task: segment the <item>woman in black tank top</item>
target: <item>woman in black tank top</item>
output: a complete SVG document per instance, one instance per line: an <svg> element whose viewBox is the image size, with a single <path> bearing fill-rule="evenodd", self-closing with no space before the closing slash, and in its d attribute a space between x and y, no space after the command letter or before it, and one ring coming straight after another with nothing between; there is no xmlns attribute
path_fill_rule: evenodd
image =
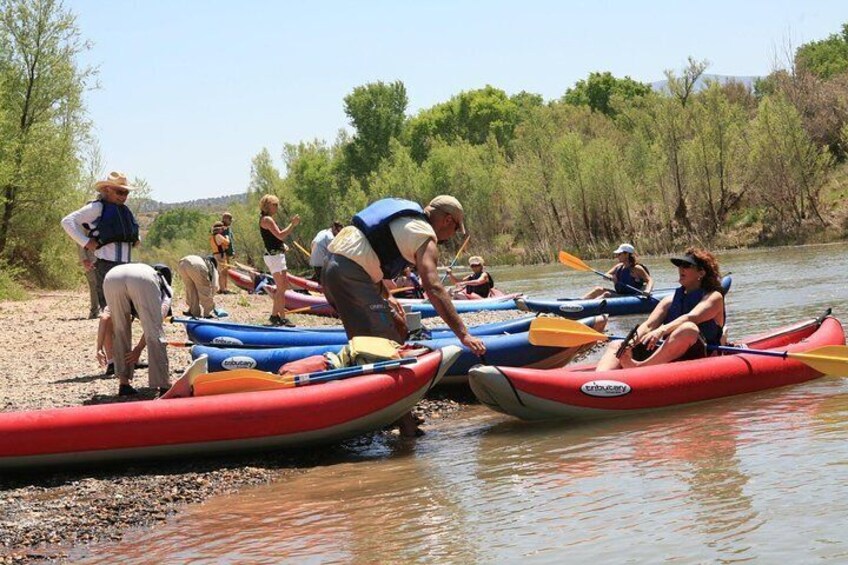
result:
<svg viewBox="0 0 848 565"><path fill-rule="evenodd" d="M292 217L289 225L284 229L280 229L273 217L279 206L279 200L276 196L267 194L260 199L260 219L259 223L260 233L266 250L264 260L272 275L277 288L273 295L273 305L269 322L273 325L294 326L286 317L286 304L285 293L288 288L287 275L287 267L285 259L285 251L286 247L283 241L301 221L298 215Z"/></svg>

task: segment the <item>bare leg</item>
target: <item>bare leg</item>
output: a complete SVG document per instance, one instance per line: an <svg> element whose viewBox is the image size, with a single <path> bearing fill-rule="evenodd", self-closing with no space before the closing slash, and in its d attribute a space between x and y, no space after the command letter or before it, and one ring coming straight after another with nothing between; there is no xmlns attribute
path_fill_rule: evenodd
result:
<svg viewBox="0 0 848 565"><path fill-rule="evenodd" d="M283 318L287 317L285 307L286 303L285 292L288 287L286 271L281 271L283 272L274 273L273 277L276 287L276 291L273 297L273 308L272 315L277 315Z"/></svg>
<svg viewBox="0 0 848 565"><path fill-rule="evenodd" d="M594 288L582 297L584 299L593 299L597 298L604 297L608 294L606 289L598 286Z"/></svg>
<svg viewBox="0 0 848 565"><path fill-rule="evenodd" d="M604 371L620 369L623 366L620 360L616 355L618 350L622 342L616 341L608 344L608 345L601 359L596 366L596 371Z"/></svg>
<svg viewBox="0 0 848 565"><path fill-rule="evenodd" d="M649 358L642 362L634 361L628 353L622 356L620 360L622 367L628 368L632 367L651 366L667 363L675 360L682 356L696 341L699 336L699 331L697 325L688 321L675 330Z"/></svg>

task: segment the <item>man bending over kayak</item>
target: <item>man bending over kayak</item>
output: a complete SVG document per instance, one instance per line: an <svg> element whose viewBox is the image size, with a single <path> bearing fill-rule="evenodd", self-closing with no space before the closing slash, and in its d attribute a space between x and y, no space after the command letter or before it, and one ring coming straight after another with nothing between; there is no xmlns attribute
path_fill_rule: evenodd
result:
<svg viewBox="0 0 848 565"><path fill-rule="evenodd" d="M721 345L725 321L725 305L718 264L714 256L705 250L689 247L684 255L674 256L671 261L678 269L680 286L674 294L661 300L647 320L638 327L631 343L612 342L595 369L601 371L662 364L677 360L697 359L708 356L707 345Z"/></svg>
<svg viewBox="0 0 848 565"><path fill-rule="evenodd" d="M438 254L437 243L446 241L458 231L464 233L464 211L457 198L443 195L435 198L424 208L412 201L391 198L376 201L353 217L353 224L341 230L328 247L330 253L323 266L321 280L327 300L337 311L348 337L367 336L381 337L403 343L407 337L404 313L399 303L390 293L382 281L396 278L407 265L414 265L424 288L436 311L466 347L479 356L485 353L485 346L482 340L470 334L457 312L437 273ZM400 420L401 433L406 436L420 435L415 418L409 413Z"/></svg>

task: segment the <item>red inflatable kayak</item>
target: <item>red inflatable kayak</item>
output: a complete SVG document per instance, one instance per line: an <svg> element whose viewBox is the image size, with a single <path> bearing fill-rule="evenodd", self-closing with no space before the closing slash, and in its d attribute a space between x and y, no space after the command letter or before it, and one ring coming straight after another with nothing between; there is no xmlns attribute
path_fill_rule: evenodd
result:
<svg viewBox="0 0 848 565"><path fill-rule="evenodd" d="M200 397L165 399L20 412L0 413L0 468L20 468L135 458L143 458L290 446L336 441L385 427L410 410L442 377L459 354L459 347L451 347L425 354L415 363L381 374L366 375L304 387ZM200 358L185 373L191 375L206 373L205 358Z"/></svg>
<svg viewBox="0 0 848 565"><path fill-rule="evenodd" d="M821 373L796 360L741 353L642 368L597 372L590 366L545 370L487 366L472 369L469 374L469 384L480 401L494 410L528 420L555 419L579 420L613 416L708 400L799 383L821 377ZM802 353L821 346L845 344L845 336L840 322L831 316L777 330L768 334L747 339L743 343L753 349L766 349Z"/></svg>

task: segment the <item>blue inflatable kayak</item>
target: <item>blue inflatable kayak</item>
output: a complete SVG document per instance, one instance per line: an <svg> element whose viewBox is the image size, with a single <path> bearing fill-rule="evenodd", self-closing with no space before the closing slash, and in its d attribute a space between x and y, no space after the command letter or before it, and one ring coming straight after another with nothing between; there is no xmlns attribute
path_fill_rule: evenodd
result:
<svg viewBox="0 0 848 565"><path fill-rule="evenodd" d="M336 344L343 345L347 343L348 339L344 329L340 327L332 327L327 329L311 328L290 328L258 326L243 324L212 322L205 320L179 320L186 324L186 331L190 340L196 344L246 345L276 347L323 345ZM520 318L469 327L470 334L478 336L512 334L528 331L533 315ZM429 339L449 338L455 334L444 325L427 331Z"/></svg>
<svg viewBox="0 0 848 565"><path fill-rule="evenodd" d="M515 300L519 309L530 312L555 314L564 317L574 319L602 314L617 316L647 313L652 311L659 301L674 292L675 288L655 290L650 297L635 295L617 296L604 299L560 299L562 300L519 298ZM730 289L732 281L730 276L725 276L722 280L722 285L726 291Z"/></svg>
<svg viewBox="0 0 848 565"><path fill-rule="evenodd" d="M264 371L276 372L284 364L310 356L339 351L344 344L326 344L320 345L259 349L222 347L198 345L192 347L191 353L194 360L203 355L208 355L208 368L210 372L238 369L254 368ZM487 347L485 358L487 364L515 367L549 368L563 366L580 351L583 347L563 348L533 346L529 342L527 331L518 334L481 336ZM450 368L443 382L452 383L466 382L468 370L473 366L481 363L481 359L461 345L456 337L409 342L414 346L434 349L450 345L458 345L463 348L460 356ZM606 324L606 316L599 316L579 320L601 332Z"/></svg>
<svg viewBox="0 0 848 565"><path fill-rule="evenodd" d="M471 300L453 300L452 303L456 310L459 314L486 311L491 311L512 310L517 309L516 302L522 295L517 293L504 295L500 297ZM409 307L411 311L420 313L422 318L429 318L439 316L432 303L428 301L415 302L411 301L400 301L405 307Z"/></svg>

